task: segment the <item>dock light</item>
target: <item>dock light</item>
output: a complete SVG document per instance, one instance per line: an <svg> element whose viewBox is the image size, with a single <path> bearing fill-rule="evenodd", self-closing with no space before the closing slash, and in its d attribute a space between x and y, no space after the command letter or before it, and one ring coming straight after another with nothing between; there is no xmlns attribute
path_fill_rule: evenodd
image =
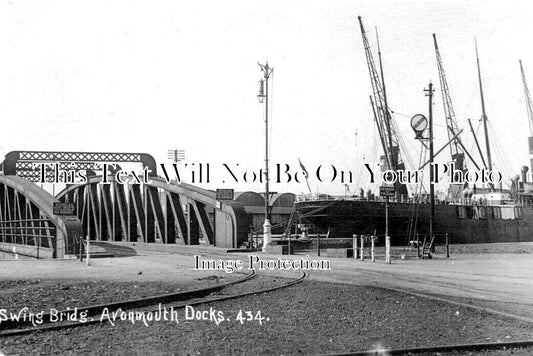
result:
<svg viewBox="0 0 533 356"><path fill-rule="evenodd" d="M426 117L425 116L421 114L417 114L412 117L411 122L411 126L415 132L415 139L424 139L423 134L423 133L426 129L428 125L428 121Z"/></svg>
<svg viewBox="0 0 533 356"><path fill-rule="evenodd" d="M259 94L257 95L259 102L259 103L263 103L266 96L264 92L264 79L261 79L259 82L260 85L259 90Z"/></svg>

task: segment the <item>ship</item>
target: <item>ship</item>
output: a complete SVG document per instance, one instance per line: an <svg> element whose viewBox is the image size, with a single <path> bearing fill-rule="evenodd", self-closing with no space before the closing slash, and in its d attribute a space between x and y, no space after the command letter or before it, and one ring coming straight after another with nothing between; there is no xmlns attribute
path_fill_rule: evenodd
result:
<svg viewBox="0 0 533 356"><path fill-rule="evenodd" d="M433 183L428 194L408 194L407 186L398 182L380 188L380 194L365 193L362 189L359 195L336 197L328 195L315 195L299 196L295 203L295 210L300 226L310 233L321 234L330 238L350 238L355 235L377 236L378 244L384 244L384 236L390 236L392 246L403 246L426 239L456 244L518 242L533 242L533 185L527 181L528 166L523 166L521 178L517 175L512 181L511 188L506 190L494 185L488 185L482 188L470 187L466 184L450 184L447 196L443 199L435 199ZM372 87L371 104L383 151L381 158L383 170L405 170L405 164L402 159L398 129L394 122L392 113L387 104L387 96L381 61L381 50L377 39L378 67L374 57L360 16L359 21ZM447 128L451 158L457 169L464 173L468 171L465 162L466 156L479 168L493 167L491 158L480 68L476 42L476 53L483 122L485 131L486 152L484 154L472 129L482 163L478 166L461 141L435 34L433 34L434 43ZM531 106L523 69L520 61L526 102ZM424 128L424 132L417 132L417 137L422 138L430 128ZM530 154L533 154L533 128L530 141ZM532 109L528 107L529 118L533 126Z"/></svg>
<svg viewBox="0 0 533 356"><path fill-rule="evenodd" d="M342 197L336 198L331 196L327 199L301 198L294 204L301 224L307 226L310 232L323 234L333 238L351 238L354 234L361 235L378 236L381 244L386 233L386 209L389 222L388 234L391 238L391 245L402 246L418 239L429 238L430 212L431 206L426 198L418 201L414 198L398 199L390 198L387 203L383 197ZM444 242L447 237L450 244L509 242L533 242L533 208L530 201L520 203L510 197L508 192L493 192L481 196L491 196L480 204L475 196L462 204L454 204L443 201L435 204L434 227L433 234L439 242Z"/></svg>

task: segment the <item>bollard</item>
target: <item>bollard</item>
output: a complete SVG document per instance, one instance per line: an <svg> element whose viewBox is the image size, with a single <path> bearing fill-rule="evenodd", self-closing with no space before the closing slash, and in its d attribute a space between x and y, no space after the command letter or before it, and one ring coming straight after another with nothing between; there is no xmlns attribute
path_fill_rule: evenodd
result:
<svg viewBox="0 0 533 356"><path fill-rule="evenodd" d="M81 237L78 239L79 243L79 250L80 262L83 262L83 238Z"/></svg>
<svg viewBox="0 0 533 356"><path fill-rule="evenodd" d="M364 237L365 236L361 235L360 240L361 244L360 251L360 258L362 262L364 259Z"/></svg>
<svg viewBox="0 0 533 356"><path fill-rule="evenodd" d="M317 254L320 258L320 234L318 234L317 237Z"/></svg>
<svg viewBox="0 0 533 356"><path fill-rule="evenodd" d="M424 258L425 249L426 245L426 237L425 235L423 240L422 247L422 255L419 255L419 258Z"/></svg>
<svg viewBox="0 0 533 356"><path fill-rule="evenodd" d="M391 263L390 250L390 236L386 236L385 244L386 248L385 253L385 259L387 264L389 264Z"/></svg>
<svg viewBox="0 0 533 356"><path fill-rule="evenodd" d="M449 242L448 233L446 233L446 257L448 258L450 257L449 252Z"/></svg>
<svg viewBox="0 0 533 356"><path fill-rule="evenodd" d="M358 245L357 239L357 235L353 234L353 258L356 259L357 259L358 253L358 249L357 245Z"/></svg>
<svg viewBox="0 0 533 356"><path fill-rule="evenodd" d="M375 236L372 236L371 239L371 258L372 262L375 262Z"/></svg>
<svg viewBox="0 0 533 356"><path fill-rule="evenodd" d="M86 265L89 266L90 252L89 254L90 246L89 237L87 234L86 255Z"/></svg>
<svg viewBox="0 0 533 356"><path fill-rule="evenodd" d="M416 237L417 253L417 257L420 258L420 251L419 244L420 246L419 239L419 235L417 232Z"/></svg>

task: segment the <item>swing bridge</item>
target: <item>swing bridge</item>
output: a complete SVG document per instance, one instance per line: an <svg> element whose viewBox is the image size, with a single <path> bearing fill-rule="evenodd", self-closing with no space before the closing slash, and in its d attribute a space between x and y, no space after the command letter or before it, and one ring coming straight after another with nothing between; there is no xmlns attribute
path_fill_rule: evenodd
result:
<svg viewBox="0 0 533 356"><path fill-rule="evenodd" d="M0 251L40 258L65 258L78 252L82 239L115 242L135 242L190 245L199 244L230 248L238 247L247 239L256 216L246 211L243 202L236 200L216 200L216 192L183 183L169 182L157 176L157 166L153 157L144 153L64 152L24 151L14 151L7 154L1 166L3 172L0 176ZM149 172L149 177L138 184L125 184L114 179L112 173L107 177L102 176L102 166L133 165L142 166L143 172ZM59 177L59 181L69 183L70 176L84 177L82 184L62 184L66 187L54 195L43 188L41 183L53 181ZM281 215L290 214L289 209L285 208ZM58 168L67 174L58 175Z"/></svg>

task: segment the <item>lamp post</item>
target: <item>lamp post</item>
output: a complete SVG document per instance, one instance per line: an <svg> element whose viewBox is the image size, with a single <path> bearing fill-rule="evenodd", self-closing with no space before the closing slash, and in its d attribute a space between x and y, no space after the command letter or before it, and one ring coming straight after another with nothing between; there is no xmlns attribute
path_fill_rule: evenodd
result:
<svg viewBox="0 0 533 356"><path fill-rule="evenodd" d="M263 252L265 252L271 241L272 236L270 218L270 206L269 201L270 197L269 186L269 152L268 129L268 82L273 70L266 61L265 65L258 63L263 73L263 79L260 80L259 94L257 96L260 103L265 103L265 220L263 226Z"/></svg>

